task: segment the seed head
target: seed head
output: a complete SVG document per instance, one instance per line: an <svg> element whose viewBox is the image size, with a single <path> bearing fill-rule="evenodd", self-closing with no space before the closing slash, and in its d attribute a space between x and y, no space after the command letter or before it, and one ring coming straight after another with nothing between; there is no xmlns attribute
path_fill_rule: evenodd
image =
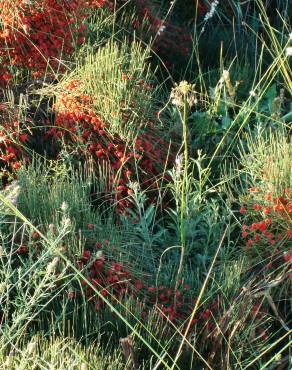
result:
<svg viewBox="0 0 292 370"><path fill-rule="evenodd" d="M61 208L62 211L65 212L68 210L68 205L64 200L63 202L60 208Z"/></svg>
<svg viewBox="0 0 292 370"><path fill-rule="evenodd" d="M185 98L186 98L189 108L190 107L197 103L197 100L195 94L196 93L195 89L195 85L190 84L186 81L181 81L178 86L177 83L173 89L172 89L170 97L173 105L174 105L178 107L182 107L184 106Z"/></svg>
<svg viewBox="0 0 292 370"><path fill-rule="evenodd" d="M287 57L292 56L292 47L287 47L286 50L286 55Z"/></svg>
<svg viewBox="0 0 292 370"><path fill-rule="evenodd" d="M33 354L35 352L36 346L36 342L30 342L27 346L27 351L29 355Z"/></svg>
<svg viewBox="0 0 292 370"><path fill-rule="evenodd" d="M1 282L3 283L0 283L0 294L4 293L7 287L7 284L5 282Z"/></svg>
<svg viewBox="0 0 292 370"><path fill-rule="evenodd" d="M55 272L55 270L59 262L59 257L55 257L49 264L47 267L47 274L50 275Z"/></svg>

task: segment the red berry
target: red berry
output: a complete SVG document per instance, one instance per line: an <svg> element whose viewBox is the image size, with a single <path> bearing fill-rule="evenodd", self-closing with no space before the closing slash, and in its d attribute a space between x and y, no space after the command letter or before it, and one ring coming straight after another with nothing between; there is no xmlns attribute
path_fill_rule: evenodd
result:
<svg viewBox="0 0 292 370"><path fill-rule="evenodd" d="M83 253L83 258L85 259L89 259L90 257L90 251L89 250L85 250Z"/></svg>
<svg viewBox="0 0 292 370"><path fill-rule="evenodd" d="M134 286L136 286L134 287L138 290L140 290L144 287L143 286L142 282L138 281L137 281Z"/></svg>

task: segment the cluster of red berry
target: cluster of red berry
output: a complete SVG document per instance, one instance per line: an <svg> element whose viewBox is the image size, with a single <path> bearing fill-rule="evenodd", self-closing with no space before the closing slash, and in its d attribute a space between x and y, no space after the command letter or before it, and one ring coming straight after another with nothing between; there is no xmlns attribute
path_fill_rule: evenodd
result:
<svg viewBox="0 0 292 370"><path fill-rule="evenodd" d="M144 310L141 314L143 319L149 315L153 307L156 307L163 319L171 321L176 324L188 323L190 317L196 301L189 285L185 283L181 280L176 288L163 285L155 286L148 283L146 278L137 279L122 262L115 262L113 258L107 258L103 252L107 252L111 254L117 249L109 240L105 239L98 242L91 248L85 249L80 257L75 260L76 268L83 274L84 278L80 282L83 288L80 290L79 285L68 290L68 298L75 299L80 295L85 295L89 302L93 304L96 310L102 312L102 308L106 307L105 301L101 297L97 296L94 290L89 286L88 281L98 290L100 294L114 305L123 298L132 297L144 303ZM19 244L16 250L17 255L21 258L34 257L38 257L42 248L40 241L40 236L38 232L34 231L29 238L19 238ZM209 304L209 307L199 310L192 322L191 327L197 325L210 331L214 329L213 317L218 316L218 301L214 301ZM90 232L95 230L95 224L88 224L87 228ZM65 253L69 252L67 247L63 247Z"/></svg>
<svg viewBox="0 0 292 370"><path fill-rule="evenodd" d="M111 258L106 257L103 251L111 253L116 247L105 239L95 243L93 248L85 249L80 257L75 260L76 267L84 276L80 281L82 288L78 285L69 287L66 294L71 301L83 296L92 304L92 308L100 314L103 314L107 306L103 297L114 306L118 305L123 299L132 298L142 303L141 320L146 320L154 307L159 313L162 319L178 326L186 327L189 323L190 318L196 302L196 298L192 292L190 286L181 280L176 288L164 285L151 285L144 276L142 280L136 278L134 273L130 271L122 262L116 262ZM212 343L212 335L216 335L216 323L224 322L224 316L221 305L222 298L219 294L215 299L202 306L196 313L191 323L189 335L195 331L200 337L204 345ZM29 240L19 246L15 252L23 258L27 258L31 251L37 258L41 248L39 243L40 238L38 232L33 232ZM260 323L267 313L262 301L258 298L252 305L247 320L256 320ZM264 341L268 336L269 330L261 325L255 328L259 339ZM94 224L87 224L88 230L94 230ZM100 295L95 294L97 289Z"/></svg>
<svg viewBox="0 0 292 370"><path fill-rule="evenodd" d="M5 85L11 80L12 76L13 67L22 68L30 71L33 77L38 77L46 73L55 73L60 72L64 69L62 61L70 56L73 52L76 45L82 44L85 39L85 34L86 27L83 21L90 13L94 7L102 7L108 3L104 0L75 0L71 1L61 0L35 0L31 1L23 0L0 0L0 61L2 66L0 69L0 84Z"/></svg>
<svg viewBox="0 0 292 370"><path fill-rule="evenodd" d="M53 108L56 114L55 125L46 132L45 138L53 137L68 147L77 148L81 158L86 158L90 155L96 163L104 161L110 165L111 173L108 180L108 191L114 194L118 212L124 211L127 208L131 208L131 203L128 198L132 191L128 186L129 182L137 180L137 168L139 173L139 182L142 188L152 190L157 188L157 178L160 174L166 162L168 148L165 142L155 132L154 128L139 136L134 142L132 148L128 145L117 135L112 135L107 124L103 120L95 111L90 96L81 93L80 85L80 81L72 81L64 87L64 91L59 98Z"/></svg>
<svg viewBox="0 0 292 370"><path fill-rule="evenodd" d="M246 216L246 220L254 220L250 225L246 224L242 225L242 238L246 240L247 252L263 257L270 257L280 254L284 248L284 252L291 247L292 231L291 227L292 209L292 193L291 189L285 189L282 196L277 196L271 192L265 193L258 187L254 188L250 188L248 197L246 199L246 204L240 208L240 213Z"/></svg>
<svg viewBox="0 0 292 370"><path fill-rule="evenodd" d="M21 166L21 162L27 162L28 158L25 154L23 146L28 140L32 133L30 129L29 121L25 127L17 120L17 115L12 112L9 112L9 108L4 104L0 105L0 122L1 126L0 133L0 168L5 171L18 170Z"/></svg>
<svg viewBox="0 0 292 370"><path fill-rule="evenodd" d="M184 284L181 280L179 287L176 289L162 285L158 286L149 285L145 280L138 280L124 267L122 263L112 262L108 262L101 249L109 248L109 241L105 240L100 243L96 243L95 248L95 253L85 249L82 256L77 262L78 269L83 272L87 280L105 297L114 305L122 297L129 297L138 298L145 303L145 309L142 313L143 318L147 317L152 307L156 307L164 319L169 320L175 323L181 323L188 320L194 307L195 299L192 295L188 284ZM205 326L207 323L210 330L211 325L212 312L215 312L217 305L213 303L209 308L198 313L192 322L192 326L199 323ZM100 310L105 304L102 298L97 297L92 288L87 285L87 281L84 280L80 283L86 288L84 293L88 299L94 303L96 310ZM76 298L76 291L69 291L70 298Z"/></svg>
<svg viewBox="0 0 292 370"><path fill-rule="evenodd" d="M85 250L82 256L77 262L77 266L87 279L80 282L84 287L84 293L77 290L70 290L68 293L69 298L74 299L80 294L84 294L89 301L93 303L96 310L101 313L106 306L105 302L102 298L97 296L92 288L88 286L87 280L99 291L99 293L114 305L123 298L131 297L144 303L141 315L141 319L146 320L153 307L157 309L163 319L171 322L176 325L180 325L187 326L197 299L193 296L189 285L179 281L179 287L175 288L163 285L156 286L148 284L147 279L137 280L122 263L113 262L109 262L101 251L110 245L109 240L105 240L100 243L96 243L96 252ZM191 323L190 329L190 333L194 330L205 338L216 330L216 325L222 318L222 308L220 304L222 297L218 296L197 312ZM257 300L252 305L248 320L254 320L261 321L266 314L266 310L261 300ZM259 339L266 339L268 335L268 330L259 325L256 329Z"/></svg>

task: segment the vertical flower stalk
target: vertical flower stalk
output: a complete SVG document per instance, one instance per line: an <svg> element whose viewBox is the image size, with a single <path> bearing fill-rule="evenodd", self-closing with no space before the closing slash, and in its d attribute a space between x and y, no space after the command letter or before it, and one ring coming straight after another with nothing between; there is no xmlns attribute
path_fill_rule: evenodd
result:
<svg viewBox="0 0 292 370"><path fill-rule="evenodd" d="M188 171L188 154L187 131L187 96L188 95L184 94L184 98L183 117L182 121L183 135L184 160L183 173L182 187L181 198L181 202L180 225L180 230L181 250L180 261L177 276L177 284L178 284L183 268L184 259L185 251L185 198L186 186Z"/></svg>
<svg viewBox="0 0 292 370"><path fill-rule="evenodd" d="M172 103L179 109L182 114L181 116L182 120L182 141L183 139L182 148L184 153L183 158L183 175L181 187L181 193L180 216L180 235L181 249L179 265L177 275L177 279L176 283L175 292L178 288L179 282L183 269L185 252L186 245L185 230L185 219L186 197L186 191L188 175L189 159L188 145L187 132L187 120L188 108L194 105L197 101L195 95L194 85L189 84L185 81L183 81L171 91L171 97Z"/></svg>

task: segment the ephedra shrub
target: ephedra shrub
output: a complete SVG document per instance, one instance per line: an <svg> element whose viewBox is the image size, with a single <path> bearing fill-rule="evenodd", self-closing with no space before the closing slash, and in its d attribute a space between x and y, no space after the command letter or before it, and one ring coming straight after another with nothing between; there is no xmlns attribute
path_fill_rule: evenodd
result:
<svg viewBox="0 0 292 370"><path fill-rule="evenodd" d="M241 203L240 213L244 215L244 224L242 227L242 237L245 241L247 254L253 257L254 261L270 260L270 262L282 256L286 260L291 253L291 245L292 231L291 227L292 207L292 191L291 158L292 150L291 143L287 142L287 138L280 133L267 138L261 138L257 140L250 139L249 144L250 154L244 154L243 164L250 186L247 193L242 196Z"/></svg>
<svg viewBox="0 0 292 370"><path fill-rule="evenodd" d="M292 242L292 230L291 226L292 216L292 180L291 163L292 147L284 131L280 130L276 133L271 133L263 135L258 138L249 138L247 151L242 151L242 168L240 176L249 187L240 197L242 220L241 246L250 267L250 273L255 274L256 286L266 289L268 299L260 298L257 306L262 307L262 311L277 318L280 328L287 330L287 324L289 320L289 302L287 298L291 283Z"/></svg>
<svg viewBox="0 0 292 370"><path fill-rule="evenodd" d="M132 207L129 198L132 192L130 182L139 182L142 188L154 193L159 186L158 181L162 174L167 161L169 148L167 142L163 140L156 116L157 105L155 99L157 92L153 85L153 76L147 63L149 51L143 51L138 43L133 43L130 47L126 41L119 45L110 42L104 46L94 55L90 54L78 63L76 69L69 74L54 88L55 102L53 108L54 120L45 134L46 139L53 140L60 149L65 147L73 156L76 161L92 159L97 172L100 166L108 168L108 182L105 190L107 194L113 194L116 202L118 212Z"/></svg>

